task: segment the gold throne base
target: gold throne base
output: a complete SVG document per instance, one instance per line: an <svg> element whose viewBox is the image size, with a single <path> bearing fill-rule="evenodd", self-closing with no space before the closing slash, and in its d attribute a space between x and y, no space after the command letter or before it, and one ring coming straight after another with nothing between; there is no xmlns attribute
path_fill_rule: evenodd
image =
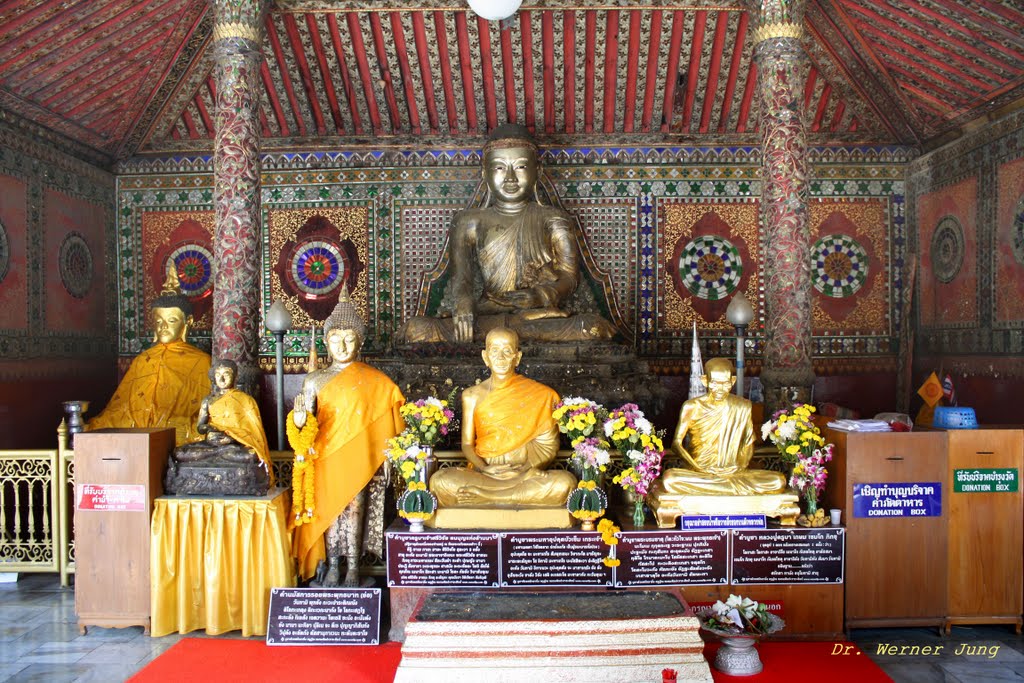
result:
<svg viewBox="0 0 1024 683"><path fill-rule="evenodd" d="M565 529L573 527L573 519L565 507L510 507L439 507L432 519L425 521L425 526L440 529L487 529L512 530L535 529Z"/></svg>
<svg viewBox="0 0 1024 683"><path fill-rule="evenodd" d="M676 520L682 515L755 514L779 519L783 526L794 526L800 511L797 494L790 493L763 495L705 495L677 494L666 491L659 482L652 490L647 499L660 528L672 528L676 526Z"/></svg>

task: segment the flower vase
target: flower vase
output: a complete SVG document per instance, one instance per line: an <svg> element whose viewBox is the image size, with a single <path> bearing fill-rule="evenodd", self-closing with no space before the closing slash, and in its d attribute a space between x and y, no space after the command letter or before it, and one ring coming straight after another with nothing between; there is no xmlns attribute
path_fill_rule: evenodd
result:
<svg viewBox="0 0 1024 683"><path fill-rule="evenodd" d="M817 491L816 486L810 485L804 493L805 504L806 508L806 515L809 517L814 516L817 511L818 506Z"/></svg>
<svg viewBox="0 0 1024 683"><path fill-rule="evenodd" d="M759 638L749 635L728 636L719 634L722 642L714 661L714 667L723 673L733 676L746 676L758 674L763 668L756 646Z"/></svg>
<svg viewBox="0 0 1024 683"><path fill-rule="evenodd" d="M428 485L430 478L437 469L437 461L434 455L434 447L429 445L421 445L419 449L426 454L418 474L420 483Z"/></svg>
<svg viewBox="0 0 1024 683"><path fill-rule="evenodd" d="M634 505L633 512L633 526L636 528L644 528L646 516L644 507L645 499L643 496L636 496L633 505Z"/></svg>
<svg viewBox="0 0 1024 683"><path fill-rule="evenodd" d="M424 524L424 520L419 518L409 519L409 532L419 533L425 530Z"/></svg>

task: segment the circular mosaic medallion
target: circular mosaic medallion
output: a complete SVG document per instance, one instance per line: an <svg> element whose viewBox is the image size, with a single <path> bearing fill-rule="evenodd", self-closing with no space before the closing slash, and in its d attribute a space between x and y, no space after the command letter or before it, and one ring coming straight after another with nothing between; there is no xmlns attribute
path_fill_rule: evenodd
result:
<svg viewBox="0 0 1024 683"><path fill-rule="evenodd" d="M733 292L739 284L742 273L742 260L736 247L723 238L716 236L701 236L688 243L680 255L678 264L680 280L689 292L698 298L715 301L723 299Z"/></svg>
<svg viewBox="0 0 1024 683"><path fill-rule="evenodd" d="M93 277L93 259L87 243L80 234L73 232L67 235L61 245L59 251L58 267L62 283L67 292L76 298L83 298L88 292L91 286Z"/></svg>
<svg viewBox="0 0 1024 683"><path fill-rule="evenodd" d="M290 278L298 289L305 294L315 296L323 296L338 288L344 280L345 270L345 259L339 246L331 241L315 238L297 244L290 259L289 272Z"/></svg>
<svg viewBox="0 0 1024 683"><path fill-rule="evenodd" d="M1018 264L1024 265L1024 196L1022 196L1018 202L1014 215L1013 223L1011 226L1011 244L1014 257Z"/></svg>
<svg viewBox="0 0 1024 683"><path fill-rule="evenodd" d="M0 223L0 281L1 283L8 273L10 262L10 248L7 233L1 221Z"/></svg>
<svg viewBox="0 0 1024 683"><path fill-rule="evenodd" d="M863 247L851 237L839 233L820 238L812 247L812 271L815 289L829 297L840 298L849 297L860 289L866 280L868 269L868 256Z"/></svg>
<svg viewBox="0 0 1024 683"><path fill-rule="evenodd" d="M952 216L946 216L940 220L932 237L930 251L933 272L938 280L943 283L951 282L959 271L964 260L965 244L964 232L957 219Z"/></svg>
<svg viewBox="0 0 1024 683"><path fill-rule="evenodd" d="M213 258L211 253L205 246L194 243L187 243L179 246L168 255L165 268L173 264L178 273L181 291L186 296L191 299L207 297L212 291L212 266Z"/></svg>

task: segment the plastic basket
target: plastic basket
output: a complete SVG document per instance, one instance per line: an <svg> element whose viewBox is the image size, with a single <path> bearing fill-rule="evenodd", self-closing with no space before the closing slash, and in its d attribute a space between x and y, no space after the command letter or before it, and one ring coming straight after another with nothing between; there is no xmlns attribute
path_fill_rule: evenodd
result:
<svg viewBox="0 0 1024 683"><path fill-rule="evenodd" d="M947 429L977 429L978 425L974 409L969 407L941 407L934 408L933 427Z"/></svg>

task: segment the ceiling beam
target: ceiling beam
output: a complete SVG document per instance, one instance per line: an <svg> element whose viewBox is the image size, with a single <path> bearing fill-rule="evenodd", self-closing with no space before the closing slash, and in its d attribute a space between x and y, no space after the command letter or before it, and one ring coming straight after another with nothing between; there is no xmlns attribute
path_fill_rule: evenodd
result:
<svg viewBox="0 0 1024 683"><path fill-rule="evenodd" d="M291 79L288 67L272 16L268 14L265 21L266 37L269 43L277 65L282 84L285 90L285 95L289 102L292 115L297 127L299 136L304 138L307 134L305 122L300 109Z"/></svg>
<svg viewBox="0 0 1024 683"><path fill-rule="evenodd" d="M516 85L511 27L509 22L502 22L499 26L499 35L505 108L507 121L514 124L519 122L516 97Z"/></svg>
<svg viewBox="0 0 1024 683"><path fill-rule="evenodd" d="M423 12L413 12L412 21L415 49L418 60L420 79L422 83L428 119L428 124L433 135L439 133L440 125L430 60L430 45L427 39L425 20Z"/></svg>
<svg viewBox="0 0 1024 683"><path fill-rule="evenodd" d="M619 10L613 10L605 14L606 19L604 49L605 55L603 93L603 132L607 134L615 131L616 100L619 94L617 89L618 57Z"/></svg>
<svg viewBox="0 0 1024 683"><path fill-rule="evenodd" d="M353 53L355 58L374 136L383 134L383 123L376 98L375 91L375 85L370 72L367 53L358 16L354 13L350 13L345 16Z"/></svg>
<svg viewBox="0 0 1024 683"><path fill-rule="evenodd" d="M675 92L679 71L680 54L683 30L683 26L685 22L685 13L681 11L674 11L672 31L670 40L668 66L665 72L665 93L662 113L661 132L670 132L673 118L673 111L675 96Z"/></svg>
<svg viewBox="0 0 1024 683"><path fill-rule="evenodd" d="M414 136L422 133L422 127L415 92L402 20L402 14L396 11L389 14L395 51L399 68L399 72L403 87L411 131Z"/></svg>
<svg viewBox="0 0 1024 683"><path fill-rule="evenodd" d="M745 49L746 34L749 21L749 13L745 12L740 14L735 37L732 47L732 55L725 94L722 103L717 132L721 134L725 132L729 119L741 62Z"/></svg>
<svg viewBox="0 0 1024 683"><path fill-rule="evenodd" d="M647 43L647 65L645 79L645 90L641 121L641 131L648 134L651 130L658 77L659 72L658 68L660 52L663 12L659 11L653 11L651 17L651 24L649 36Z"/></svg>
<svg viewBox="0 0 1024 683"><path fill-rule="evenodd" d="M444 94L448 129L451 134L455 134L459 130L458 115L453 83L454 75L448 44L448 32L444 13L436 10L433 14L436 41L438 46L439 70L442 76L441 81L442 89Z"/></svg>
<svg viewBox="0 0 1024 683"><path fill-rule="evenodd" d="M695 13L693 34L691 34L689 63L687 70L687 82L682 115L678 131L685 134L689 132L698 80L701 74L701 64L703 53L703 45L707 19L707 13L701 9Z"/></svg>
<svg viewBox="0 0 1024 683"><path fill-rule="evenodd" d="M536 133L536 104L534 71L532 13L522 11L519 15L520 25L520 39L523 62L522 69L523 73L524 99L524 114L523 123L531 133ZM553 74L549 67L548 72Z"/></svg>
<svg viewBox="0 0 1024 683"><path fill-rule="evenodd" d="M463 101L466 113L467 127L467 132L475 134L480 132L477 116L475 94L473 90L474 81L468 30L468 23L466 13L462 12L455 15L456 32L459 54Z"/></svg>
<svg viewBox="0 0 1024 683"><path fill-rule="evenodd" d="M563 96L563 101L564 118L563 129L565 133L572 135L575 131L576 112L575 101L576 84L577 80L575 56L576 52L575 45L576 41L575 34L575 11L569 10L563 14L563 45L564 49ZM554 132L554 125L551 126L550 134ZM554 97L554 89L552 85L552 92Z"/></svg>
<svg viewBox="0 0 1024 683"><path fill-rule="evenodd" d="M321 81L324 87L324 92L337 134L345 135L345 124L341 113L339 99L337 95L330 67L327 61L327 53L324 46L316 14L310 13L305 15L306 28L309 34ZM344 62L340 62L338 71L344 71Z"/></svg>
<svg viewBox="0 0 1024 683"><path fill-rule="evenodd" d="M313 81L312 74L294 15L286 14L283 18L285 33L295 61L303 87L314 121L318 136L326 135L326 126L319 100L316 86Z"/></svg>
<svg viewBox="0 0 1024 683"><path fill-rule="evenodd" d="M623 117L623 132L633 132L635 119L637 83L640 58L640 39L642 12L630 9L629 14L629 26L627 60L627 73Z"/></svg>
<svg viewBox="0 0 1024 683"><path fill-rule="evenodd" d="M708 81L706 86L699 128L699 133L704 134L708 132L710 125L711 115L715 104L718 100L717 95L720 73L729 15L723 12L719 12L716 17L716 26L708 72Z"/></svg>

